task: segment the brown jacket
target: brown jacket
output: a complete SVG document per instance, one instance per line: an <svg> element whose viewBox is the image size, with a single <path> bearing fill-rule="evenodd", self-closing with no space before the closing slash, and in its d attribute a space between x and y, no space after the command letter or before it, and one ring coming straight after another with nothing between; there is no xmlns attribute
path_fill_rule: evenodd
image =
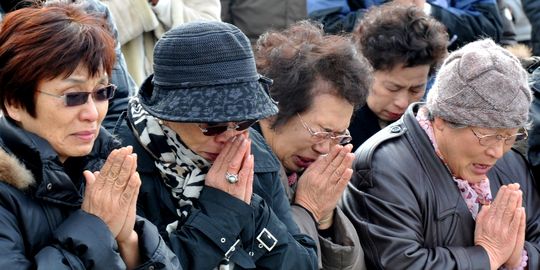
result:
<svg viewBox="0 0 540 270"><path fill-rule="evenodd" d="M365 270L364 253L360 243L358 235L351 221L347 218L339 207L335 209L333 225L334 235L335 240L322 237L318 232L317 227L309 213L304 209L296 205L291 205L293 216L302 233L306 234L315 240L317 247L317 251L319 262L319 269L332 270L336 269ZM281 172L281 180L290 202L292 202L294 197L294 190L288 184L287 178L283 166Z"/></svg>

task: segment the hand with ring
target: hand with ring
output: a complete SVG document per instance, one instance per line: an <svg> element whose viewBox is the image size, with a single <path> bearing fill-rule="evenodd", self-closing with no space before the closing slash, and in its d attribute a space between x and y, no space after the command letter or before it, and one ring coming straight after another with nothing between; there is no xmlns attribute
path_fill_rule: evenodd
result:
<svg viewBox="0 0 540 270"><path fill-rule="evenodd" d="M236 184L234 183L238 182L238 175L236 174L231 173L227 172L226 173L225 177L228 182L232 184Z"/></svg>
<svg viewBox="0 0 540 270"><path fill-rule="evenodd" d="M254 158L251 154L251 141L246 134L240 134L229 139L213 164L206 177L205 185L221 190L243 201L250 205L253 187Z"/></svg>

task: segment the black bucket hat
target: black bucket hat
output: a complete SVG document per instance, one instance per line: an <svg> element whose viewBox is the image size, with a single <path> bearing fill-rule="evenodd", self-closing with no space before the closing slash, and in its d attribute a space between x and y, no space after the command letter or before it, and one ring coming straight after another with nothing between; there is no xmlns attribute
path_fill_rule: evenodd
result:
<svg viewBox="0 0 540 270"><path fill-rule="evenodd" d="M266 90L272 82L257 73L253 54L249 40L238 28L230 24L216 21L198 21L184 24L165 33L157 43L154 49L154 75L146 79L141 88L138 95L142 106L152 115L160 119L176 122L236 122L246 120L262 119L274 115L278 112L276 104L268 95Z"/></svg>

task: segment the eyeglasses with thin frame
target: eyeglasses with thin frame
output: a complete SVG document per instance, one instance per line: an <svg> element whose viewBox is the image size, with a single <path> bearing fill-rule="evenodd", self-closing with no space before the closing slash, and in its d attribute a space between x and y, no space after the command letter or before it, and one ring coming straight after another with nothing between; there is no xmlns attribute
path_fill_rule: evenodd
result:
<svg viewBox="0 0 540 270"><path fill-rule="evenodd" d="M257 120L246 120L246 121L226 123L206 123L198 124L198 126L202 132L204 136L215 136L220 134L228 130L231 130L242 131L247 129L259 121Z"/></svg>
<svg viewBox="0 0 540 270"><path fill-rule="evenodd" d="M316 132L311 129L306 123L300 115L298 112L297 114L301 122L304 127L310 134L314 142L318 144L324 141L330 140L335 144L340 144L342 145L351 142L352 138L348 129L346 129L344 134L340 134L336 135L336 133L332 132Z"/></svg>
<svg viewBox="0 0 540 270"><path fill-rule="evenodd" d="M92 95L93 100L98 102L110 100L113 97L117 87L112 84L100 88L94 91L88 92L72 92L66 93L62 95L58 95L46 92L39 90L37 92L62 99L65 106L70 107L82 105L88 101L88 96Z"/></svg>
<svg viewBox="0 0 540 270"><path fill-rule="evenodd" d="M472 132L477 138L479 142L480 145L485 146L492 146L499 142L500 141L504 141L504 145L509 146L513 145L515 142L523 140L527 138L528 136L526 129L523 128L518 131L518 133L509 136L505 136L498 134L491 134L483 135L485 134L480 134L472 128L470 128Z"/></svg>

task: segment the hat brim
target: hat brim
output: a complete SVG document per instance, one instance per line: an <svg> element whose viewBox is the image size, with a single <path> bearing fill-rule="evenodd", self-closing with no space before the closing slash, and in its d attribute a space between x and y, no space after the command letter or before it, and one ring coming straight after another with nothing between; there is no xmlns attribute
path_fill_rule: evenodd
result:
<svg viewBox="0 0 540 270"><path fill-rule="evenodd" d="M218 122L236 122L245 120L262 119L277 114L278 109L274 101L269 98L260 82L258 81L241 82L230 84L184 88L166 88L155 85L151 82L152 75L143 84L139 92L139 97L141 104L146 111L155 117L164 120L175 122L193 122L197 123Z"/></svg>

